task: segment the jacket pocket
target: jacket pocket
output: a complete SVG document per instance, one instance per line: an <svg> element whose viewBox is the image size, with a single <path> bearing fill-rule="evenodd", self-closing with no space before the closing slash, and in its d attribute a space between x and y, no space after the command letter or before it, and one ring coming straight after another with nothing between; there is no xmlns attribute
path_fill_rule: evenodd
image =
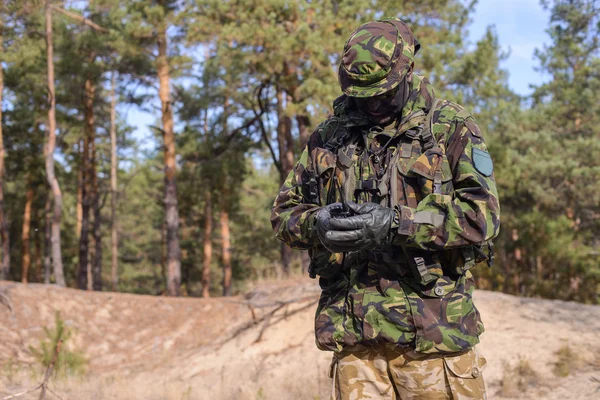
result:
<svg viewBox="0 0 600 400"><path fill-rule="evenodd" d="M405 159L401 157L397 164L400 179L402 180L398 186L403 189L403 194L409 207L414 207L426 196L434 192L434 186L436 178L436 171L439 171L438 176L442 194L451 194L453 191L452 174L448 160L445 154L435 149L428 149L418 157Z"/></svg>
<svg viewBox="0 0 600 400"><path fill-rule="evenodd" d="M414 341L415 335L415 330L413 325L408 301L398 281L379 278L379 283L375 286L365 288L362 302L363 318L362 316L363 336L366 344L374 344L393 343L401 347L409 346Z"/></svg>
<svg viewBox="0 0 600 400"><path fill-rule="evenodd" d="M486 359L480 355L476 349L472 348L468 352L458 355L444 356L444 363L448 378L448 383L452 392L456 397L460 397L460 393L464 395L468 393L470 398L476 398L485 399L485 386L482 374L487 364Z"/></svg>
<svg viewBox="0 0 600 400"><path fill-rule="evenodd" d="M446 276L439 277L433 284L423 287L402 282L409 302L410 309L416 330L415 351L423 353L451 353L465 351L477 344L483 329L479 313L473 303L472 295L474 288L474 283L471 275L461 276L456 279Z"/></svg>
<svg viewBox="0 0 600 400"><path fill-rule="evenodd" d="M328 189L331 188L330 181L335 173L337 157L332 152L326 149L317 147L311 151L311 169L313 170L318 182L319 199L321 205L326 205L329 197Z"/></svg>
<svg viewBox="0 0 600 400"><path fill-rule="evenodd" d="M348 278L343 274L337 278L330 280L322 278L319 281L322 291L316 311L315 322L315 334L317 347L321 350L336 351L341 351L343 347L356 345L359 342L360 334L357 329L351 312L351 307L348 302Z"/></svg>
<svg viewBox="0 0 600 400"><path fill-rule="evenodd" d="M487 364L487 360L477 352L479 351L474 348L463 354L452 356L444 356L444 362L453 375L460 378L475 378L480 377Z"/></svg>

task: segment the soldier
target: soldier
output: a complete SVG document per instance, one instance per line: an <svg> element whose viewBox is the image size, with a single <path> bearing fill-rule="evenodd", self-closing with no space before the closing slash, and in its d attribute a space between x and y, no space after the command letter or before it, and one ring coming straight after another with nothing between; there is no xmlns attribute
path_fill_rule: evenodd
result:
<svg viewBox="0 0 600 400"><path fill-rule="evenodd" d="M432 87L426 78L413 73L414 57L421 46L405 23L397 19L385 19L364 24L354 31L345 45L339 71L339 82L344 95L334 101L334 114L316 128L299 160L287 178L274 203L272 214L272 224L278 238L294 248L308 250L311 260L309 272L312 277L318 275L322 292L316 314L315 329L317 347L334 352L330 373L334 386L332 399L485 399L485 388L481 373L487 361L474 349L484 328L472 298L474 280L470 270L476 262L493 259L490 240L498 235L500 210L491 159L478 126L471 114L458 104L436 98Z"/></svg>

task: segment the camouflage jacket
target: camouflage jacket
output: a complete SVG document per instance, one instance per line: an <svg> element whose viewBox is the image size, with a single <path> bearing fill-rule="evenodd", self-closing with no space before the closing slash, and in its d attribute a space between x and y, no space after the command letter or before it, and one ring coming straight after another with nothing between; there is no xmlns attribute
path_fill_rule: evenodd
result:
<svg viewBox="0 0 600 400"><path fill-rule="evenodd" d="M312 273L319 275L322 292L316 315L315 326L316 342L320 349L338 351L347 346L393 343L427 353L445 353L461 351L474 346L483 330L483 324L472 300L474 281L469 269L478 257L477 246L498 235L500 211L492 164L479 128L470 113L452 102L435 100L433 90L426 79L413 74L409 100L394 126L383 129L374 126L343 97L334 102L334 113L315 130L299 160L289 175L274 202L271 221L277 237L292 247L310 251ZM395 209L399 218L392 228L394 236L392 246L377 252L330 253L320 243L313 229L317 210L322 206L344 199L360 203L374 201ZM431 132L429 139L423 132Z"/></svg>

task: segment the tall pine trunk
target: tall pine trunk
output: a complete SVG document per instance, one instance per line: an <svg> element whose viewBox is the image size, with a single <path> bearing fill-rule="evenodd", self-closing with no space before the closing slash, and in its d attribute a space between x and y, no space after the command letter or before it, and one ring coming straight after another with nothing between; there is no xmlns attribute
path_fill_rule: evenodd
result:
<svg viewBox="0 0 600 400"><path fill-rule="evenodd" d="M42 270L43 272L42 263L42 237L41 232L37 232L38 230L36 227L34 235L34 244L35 250L34 255L35 277L35 282L42 282ZM38 221L41 220L39 210L36 213L36 218ZM34 225L39 228L41 225L39 222Z"/></svg>
<svg viewBox="0 0 600 400"><path fill-rule="evenodd" d="M222 247L222 257L223 279L223 296L230 296L231 294L232 275L231 258L231 242L229 222L229 213L225 206L221 210L220 218Z"/></svg>
<svg viewBox="0 0 600 400"><path fill-rule="evenodd" d="M203 259L202 282L202 297L206 298L210 297L210 269L212 258L212 203L211 192L207 190L207 196L205 206L205 220L203 244Z"/></svg>
<svg viewBox="0 0 600 400"><path fill-rule="evenodd" d="M3 67L0 62L0 236L2 256L0 264L0 280L4 280L8 279L10 268L10 252L8 228L8 224L7 217L4 212L4 187L5 151L3 142L2 119L2 111L3 89L4 85L3 80ZM2 16L0 14L0 55L3 50L3 38L2 34L4 27Z"/></svg>
<svg viewBox="0 0 600 400"><path fill-rule="evenodd" d="M47 179L52 191L54 202L51 239L53 268L56 282L59 286L65 286L61 249L61 231L60 233L62 214L62 193L57 179L55 174L54 161L54 153L56 145L56 119L55 115L56 105L54 80L53 43L52 16L52 11L50 7L50 0L45 0L45 7L46 42L47 54L48 90L49 101L48 118L48 139L45 149L45 162Z"/></svg>
<svg viewBox="0 0 600 400"><path fill-rule="evenodd" d="M79 239L81 234L82 215L83 189L83 170L81 166L80 167L77 174L77 205L76 212L77 218L76 229L76 233L75 237ZM78 143L78 153L80 160L83 155L84 140L82 138Z"/></svg>
<svg viewBox="0 0 600 400"><path fill-rule="evenodd" d="M30 237L31 215L31 210L34 194L33 188L31 186L30 178L28 174L27 181L27 186L25 206L23 215L22 234L22 283L28 283L28 276L31 263L30 246Z"/></svg>
<svg viewBox="0 0 600 400"><path fill-rule="evenodd" d="M90 230L90 213L93 200L93 190L92 186L93 174L93 170L92 149L94 141L94 119L93 104L95 93L95 87L90 78L85 80L84 91L85 95L83 103L84 109L84 133L83 148L81 154L81 193L82 198L81 205L81 226L79 246L78 288L82 290L88 289L88 269L90 265L89 254L90 242L89 244Z"/></svg>
<svg viewBox="0 0 600 400"><path fill-rule="evenodd" d="M96 89L94 84L90 81L89 91L86 83L86 100L90 99L86 105L86 125L88 125L88 130L90 134L90 161L89 176L91 191L91 210L93 214L92 236L94 241L94 249L90 264L91 269L88 273L88 280L91 275L91 282L88 281L88 288L97 291L102 291L102 255L101 216L100 197L97 168L98 160L97 154L96 139L94 106ZM91 59L95 59L95 55L92 55Z"/></svg>
<svg viewBox="0 0 600 400"><path fill-rule="evenodd" d="M93 211L94 218L92 234L94 241L94 251L91 266L92 264L92 287L94 291L102 291L102 245L101 222L102 224L101 213L100 196L97 169L97 154L95 140L95 134L94 139L91 144L92 149L91 164Z"/></svg>
<svg viewBox="0 0 600 400"><path fill-rule="evenodd" d="M111 81L111 99L110 122L111 157L111 283L113 292L117 290L118 282L118 242L117 219L116 210L117 212L117 148L116 125L116 73L113 73Z"/></svg>
<svg viewBox="0 0 600 400"><path fill-rule="evenodd" d="M291 133L291 119L285 114L284 95L283 91L278 88L276 97L277 99L277 114L278 118L277 133L277 137L279 152L279 161L281 166L280 177L280 184L282 184L293 167L294 159L294 145ZM281 253L282 271L285 276L289 275L292 255L292 251L290 247L282 243L281 246Z"/></svg>
<svg viewBox="0 0 600 400"><path fill-rule="evenodd" d="M49 192L46 201L45 210L45 219L44 242L44 284L50 284L51 268L51 248L52 214L52 207L51 196Z"/></svg>
<svg viewBox="0 0 600 400"><path fill-rule="evenodd" d="M303 149L306 145L308 141L310 134L308 127L310 121L308 116L305 114L296 114L296 119L298 127L300 139L300 148ZM301 251L301 259L302 273L308 274L308 270L310 262L308 251Z"/></svg>
<svg viewBox="0 0 600 400"><path fill-rule="evenodd" d="M167 238L167 292L171 297L180 295L181 275L181 254L178 234L179 220L177 205L176 176L176 165L175 138L173 124L173 113L170 98L170 75L167 57L167 28L164 20L159 29L157 40L158 47L157 70L159 81L159 95L161 103L162 115L164 148L165 194L164 198L165 206Z"/></svg>

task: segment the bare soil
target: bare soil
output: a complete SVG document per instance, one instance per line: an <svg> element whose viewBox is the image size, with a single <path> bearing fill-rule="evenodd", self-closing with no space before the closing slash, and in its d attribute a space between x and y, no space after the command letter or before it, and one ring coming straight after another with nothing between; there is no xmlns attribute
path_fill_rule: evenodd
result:
<svg viewBox="0 0 600 400"><path fill-rule="evenodd" d="M313 335L313 317L320 289L314 280L300 278L260 283L243 297L203 299L156 297L104 292L89 292L44 285L0 282L0 400L36 386L41 378L29 346L37 347L44 336L43 327L54 327L55 311L59 312L74 336L65 345L83 351L87 360L87 372L84 376L52 380L49 388L62 399L212 399L326 399L331 389L331 382L327 375L332 354L316 350ZM484 374L490 399L518 398L547 400L600 398L600 307L560 301L520 298L495 292L477 291L475 300L486 326L479 348L489 362ZM568 363L568 376L560 377L553 372L559 359L558 352L567 345L574 355ZM18 398L37 399L38 391ZM534 373L526 374L516 368L527 366Z"/></svg>

